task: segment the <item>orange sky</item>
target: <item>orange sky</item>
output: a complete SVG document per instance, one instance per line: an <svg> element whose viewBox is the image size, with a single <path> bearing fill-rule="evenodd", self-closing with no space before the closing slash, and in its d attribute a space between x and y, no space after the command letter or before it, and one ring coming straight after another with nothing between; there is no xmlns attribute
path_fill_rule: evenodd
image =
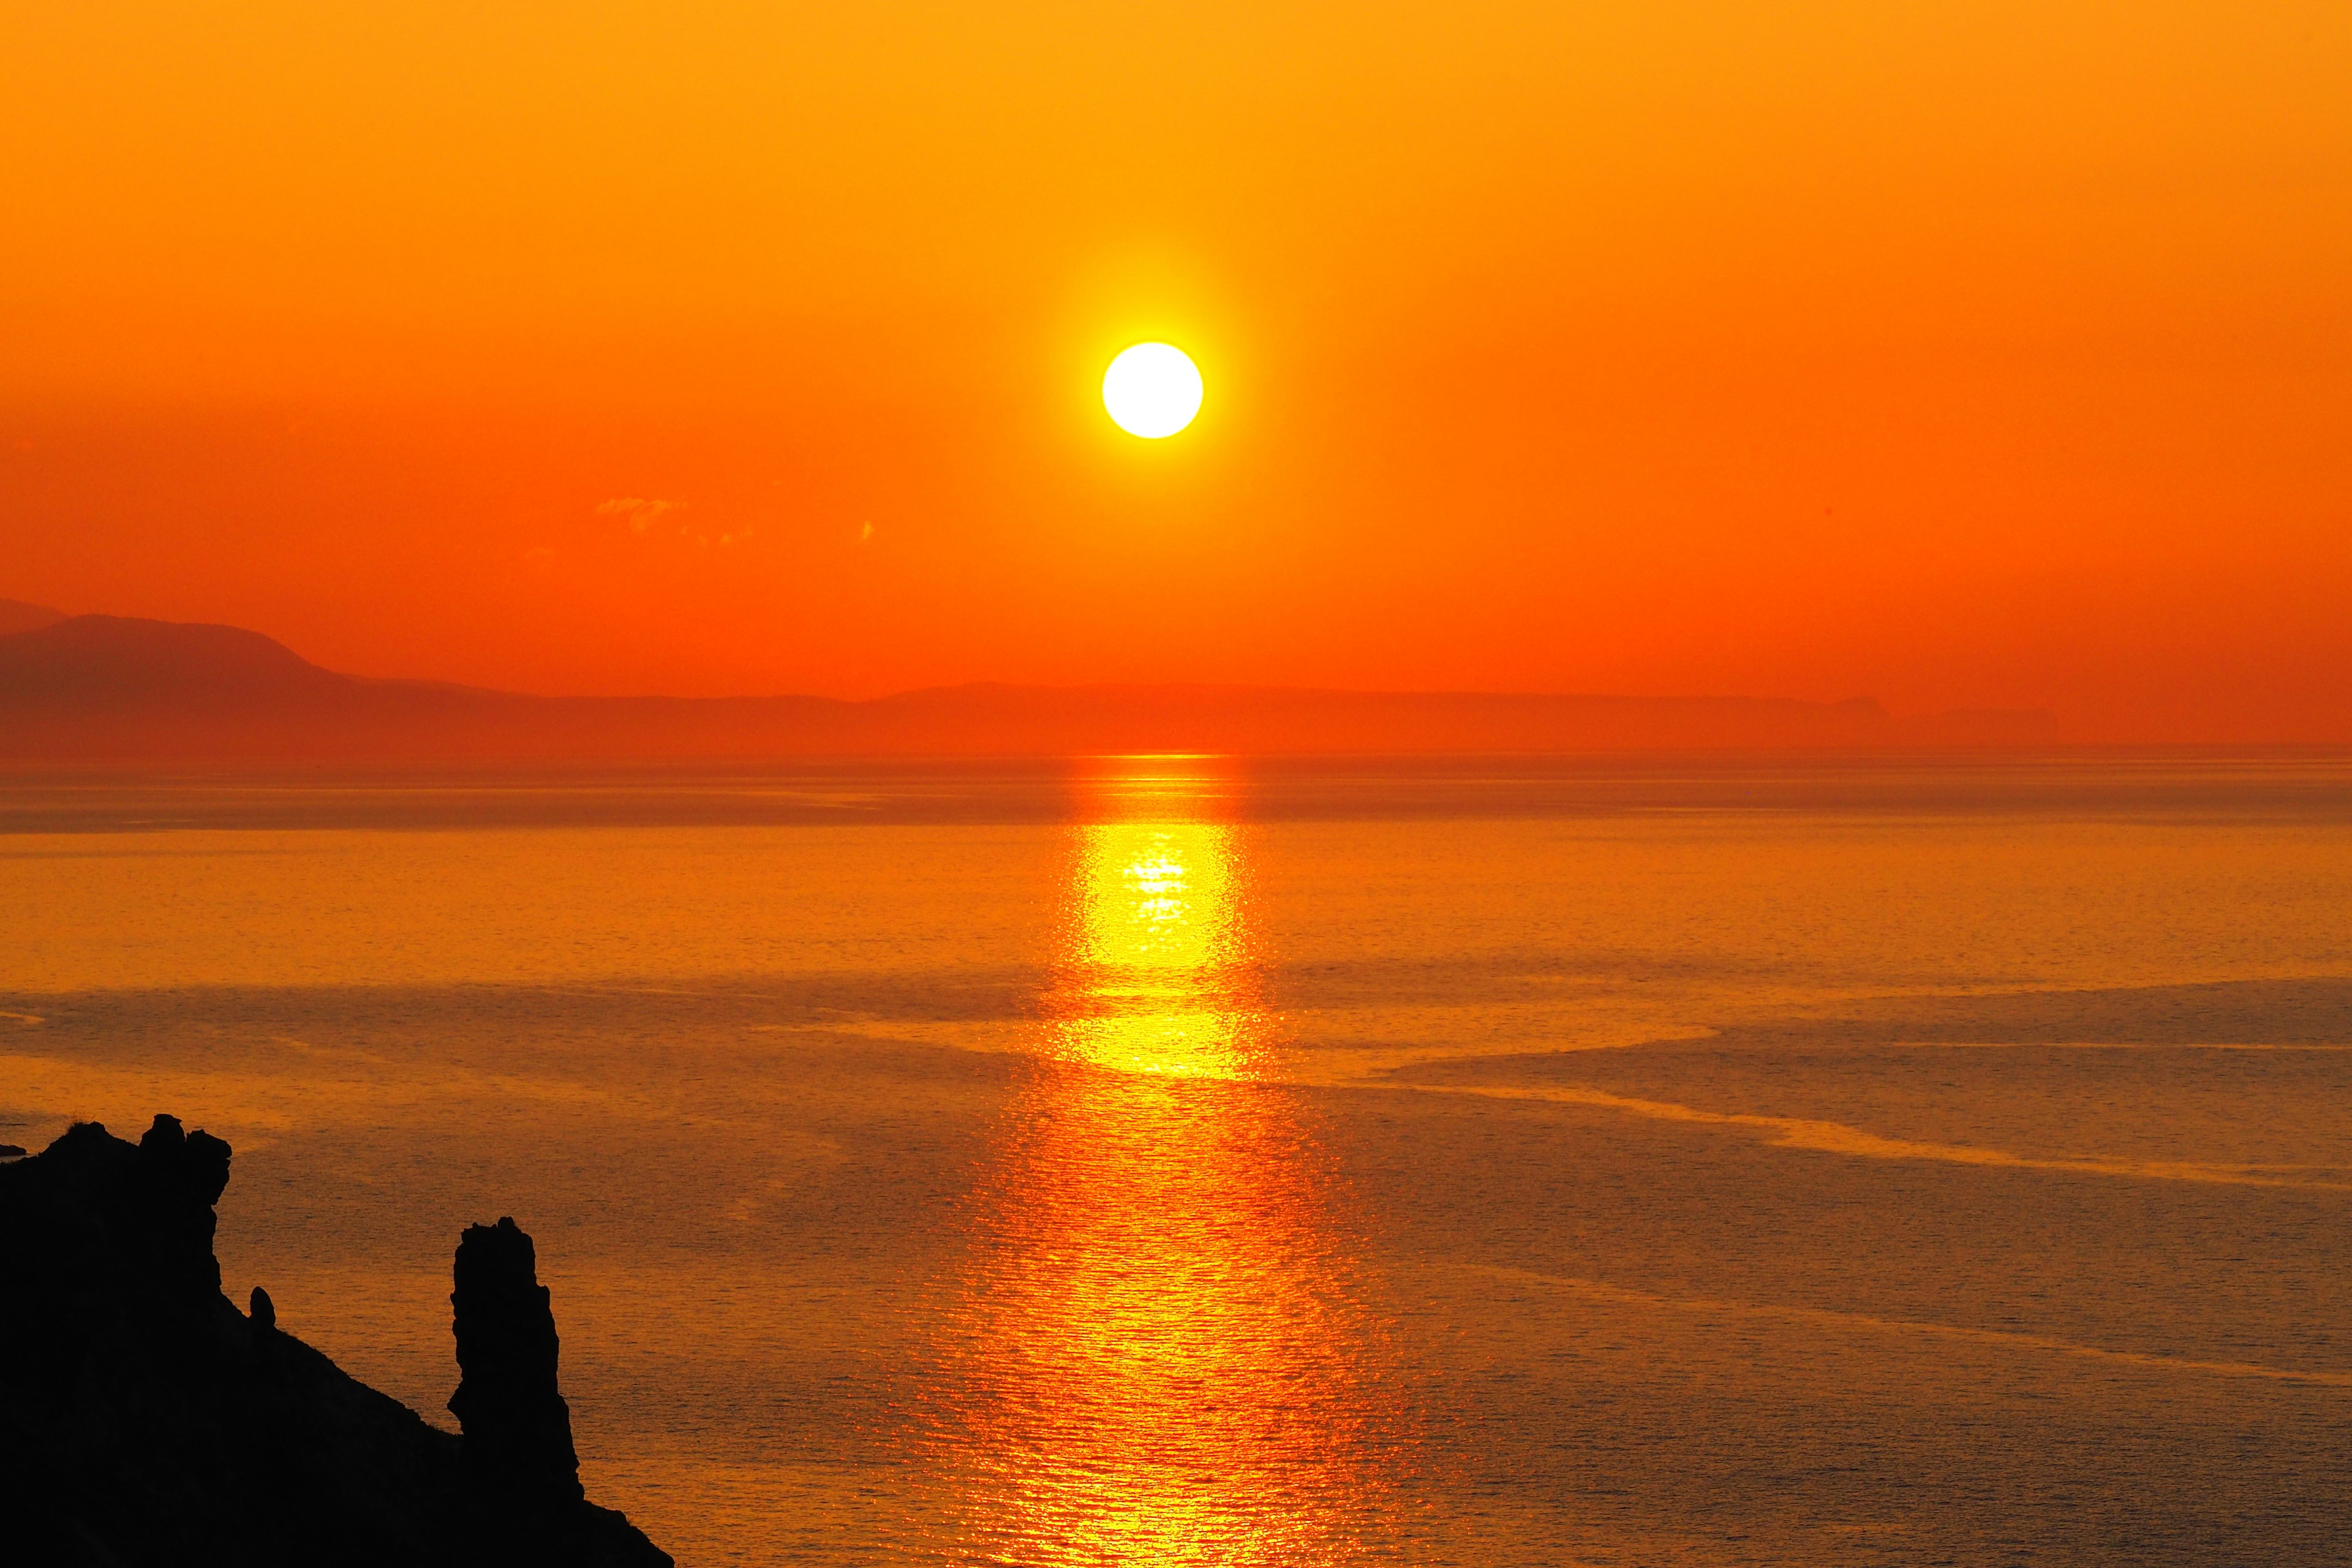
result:
<svg viewBox="0 0 2352 1568"><path fill-rule="evenodd" d="M2352 15L2338 0L2125 3L1032 5L79 4L0 13L0 596L262 628L330 667L557 691L870 693L956 680L1212 679L1391 687L1878 696L1897 709L2047 705L2102 736L2352 738ZM1156 445L1118 434L1095 395L1110 353L1141 337L1177 342L1202 365L1210 397L1192 431Z"/></svg>

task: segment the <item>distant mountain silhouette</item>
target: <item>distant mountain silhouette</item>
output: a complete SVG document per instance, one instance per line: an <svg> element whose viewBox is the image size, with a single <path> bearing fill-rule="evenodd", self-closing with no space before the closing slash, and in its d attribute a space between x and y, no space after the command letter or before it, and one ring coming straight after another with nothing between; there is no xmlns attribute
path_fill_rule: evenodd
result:
<svg viewBox="0 0 2352 1568"><path fill-rule="evenodd" d="M1024 756L1181 752L1273 754L1879 749L2034 744L2055 739L2055 722L2046 713L1983 711L1897 720L1867 698L1831 704L1769 699L1391 692L1199 685L1105 685L1060 688L973 683L855 702L804 696L714 699L535 697L429 682L367 679L325 671L261 634L228 627L83 615L0 637L0 760L334 759L362 761L686 759L842 756Z"/></svg>
<svg viewBox="0 0 2352 1568"><path fill-rule="evenodd" d="M0 637L39 628L65 618L61 613L48 607L11 599L0 598Z"/></svg>
<svg viewBox="0 0 2352 1568"><path fill-rule="evenodd" d="M622 1516L584 1501L557 1373L557 1337L529 1238L509 1219L467 1230L458 1247L454 1316L462 1382L450 1402L463 1436L436 1429L278 1326L272 1300L257 1287L248 1316L223 1297L214 1248L215 1205L229 1177L230 1146L162 1115L136 1146L91 1123L76 1124L40 1154L0 1169L0 1526L6 1561L68 1568L229 1563L268 1568L345 1564L366 1568L670 1568L671 1561Z"/></svg>

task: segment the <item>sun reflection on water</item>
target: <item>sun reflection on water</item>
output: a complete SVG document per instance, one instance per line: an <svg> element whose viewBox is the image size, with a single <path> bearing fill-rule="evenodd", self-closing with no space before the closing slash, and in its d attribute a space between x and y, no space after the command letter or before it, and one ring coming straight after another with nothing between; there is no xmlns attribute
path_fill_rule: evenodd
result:
<svg viewBox="0 0 2352 1568"><path fill-rule="evenodd" d="M1265 1031L1247 988L1252 976L1236 889L1234 829L1220 823L1100 823L1079 828L1073 913L1076 929L1066 937L1064 971L1047 1001L1061 1053L1072 1060L1120 1070L1233 1079L1248 1077Z"/></svg>
<svg viewBox="0 0 2352 1568"><path fill-rule="evenodd" d="M1384 1340L1362 1306L1356 1252L1323 1157L1287 1089L1264 1079L1273 1029L1257 994L1242 831L1199 810L1202 795L1156 777L1103 792L1099 821L1074 829L1067 919L1037 1073L1015 1107L1012 1133L974 1196L968 1259L942 1323L927 1462L950 1489L939 1526L950 1558L1039 1564L1324 1563L1378 1557L1402 1466Z"/></svg>

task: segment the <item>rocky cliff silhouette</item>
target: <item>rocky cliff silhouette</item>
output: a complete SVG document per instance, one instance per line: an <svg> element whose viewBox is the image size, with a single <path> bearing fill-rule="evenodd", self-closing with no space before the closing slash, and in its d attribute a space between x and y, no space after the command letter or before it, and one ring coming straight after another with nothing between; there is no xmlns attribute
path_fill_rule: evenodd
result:
<svg viewBox="0 0 2352 1568"><path fill-rule="evenodd" d="M136 1146L91 1123L77 1124L37 1156L0 1166L0 1554L11 1563L122 1568L152 1564L515 1565L530 1568L666 1568L672 1562L619 1513L585 1501L557 1373L558 1338L530 1239L510 1219L469 1228L458 1247L453 1306L462 1382L450 1402L464 1435L432 1428L409 1408L351 1378L324 1355L277 1327L271 1300L257 1288L248 1315L224 1298L213 1245L215 1204L229 1179L230 1145L162 1115Z"/></svg>

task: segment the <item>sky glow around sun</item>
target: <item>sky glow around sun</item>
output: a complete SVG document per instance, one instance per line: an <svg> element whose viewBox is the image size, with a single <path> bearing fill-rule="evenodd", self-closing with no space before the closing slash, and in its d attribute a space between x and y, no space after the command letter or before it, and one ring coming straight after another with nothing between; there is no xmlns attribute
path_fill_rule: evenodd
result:
<svg viewBox="0 0 2352 1568"><path fill-rule="evenodd" d="M552 21L541 6L100 0L28 8L0 50L0 177L42 216L37 241L0 251L0 599L262 631L331 670L554 693L869 697L978 680L1260 684L1391 690L1747 692L1833 701L1866 691L1896 713L2047 709L2115 743L2352 742L2352 374L2343 264L2352 240L2352 5L2300 0L2112 4L1810 5L1746 0L1578 7L1511 0L1350 9L1243 5L994 8L900 0L831 8L619 0ZM1188 353L1217 405L1113 405L1112 356L1152 343ZM1147 577L1169 611L1136 636L1132 585Z"/></svg>

